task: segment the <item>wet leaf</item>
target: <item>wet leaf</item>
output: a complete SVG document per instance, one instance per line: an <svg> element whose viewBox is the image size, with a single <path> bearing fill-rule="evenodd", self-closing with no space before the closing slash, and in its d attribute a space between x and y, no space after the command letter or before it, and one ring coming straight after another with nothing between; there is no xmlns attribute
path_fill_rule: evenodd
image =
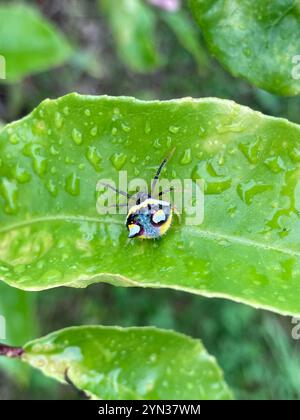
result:
<svg viewBox="0 0 300 420"><path fill-rule="evenodd" d="M300 127L287 121L266 116L230 101L209 98L197 100L189 98L163 102L144 102L129 98L94 97L72 94L56 100L46 100L27 117L4 128L0 133L0 279L11 285L26 290L40 290L61 286L83 287L101 281L123 286L167 287L212 297L223 297L286 314L300 314L299 292L300 264L299 176L300 170ZM176 219L168 232L161 240L147 241L136 239L128 242L124 214L99 215L96 206L99 195L96 191L96 184L101 179L110 179L118 184L119 170L126 170L128 182L139 176L150 182L159 163L174 146L175 152L163 176L170 179L204 179L206 185L204 223L194 226L188 225L184 214L181 221Z"/></svg>
<svg viewBox="0 0 300 420"><path fill-rule="evenodd" d="M190 0L190 5L195 17L199 24L210 49L219 61L235 76L244 78L256 86L273 93L280 95L296 95L300 93L300 9L299 0L236 0L232 1L218 0Z"/></svg>
<svg viewBox="0 0 300 420"><path fill-rule="evenodd" d="M208 355L201 342L175 332L156 329L151 327L129 328L90 326L70 328L56 332L27 344L22 359L33 366L41 370L47 375L64 382L66 372L72 383L79 389L84 391L96 399L206 399L231 399L232 395L224 381L222 373L214 358Z"/></svg>
<svg viewBox="0 0 300 420"><path fill-rule="evenodd" d="M0 7L0 55L5 58L6 68L6 81L11 82L16 82L33 73L47 70L51 68L62 64L70 57L72 50L66 39L54 25L41 16L38 10L27 5L15 4L2 4Z"/></svg>

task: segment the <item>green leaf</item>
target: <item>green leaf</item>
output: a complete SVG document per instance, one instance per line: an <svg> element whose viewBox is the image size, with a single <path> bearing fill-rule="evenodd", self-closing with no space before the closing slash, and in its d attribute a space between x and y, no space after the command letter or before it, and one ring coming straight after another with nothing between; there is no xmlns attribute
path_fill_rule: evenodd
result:
<svg viewBox="0 0 300 420"><path fill-rule="evenodd" d="M97 97L72 94L56 100L46 100L26 118L7 126L0 133L0 265L0 278L12 286L29 290L40 290L61 286L83 287L102 281L122 286L167 287L212 297L223 297L285 314L300 314L300 223L299 219L300 127L285 120L266 116L230 101L211 98L145 102L129 98ZM105 177L118 183L119 169L126 170L128 182L138 176L150 181L159 163L175 145L176 149L164 177L182 180L204 178L206 185L204 222L197 226L188 226L184 215L181 221L176 220L166 235L157 241L135 239L128 242L124 214L98 215L96 208L97 198L96 183Z"/></svg>
<svg viewBox="0 0 300 420"><path fill-rule="evenodd" d="M216 399L231 399L232 395L223 379L223 375L214 358L208 355L201 342L181 334L166 330L160 330L152 327L132 328L87 326L70 328L55 332L43 338L33 341L24 347L25 352L22 357L24 361L41 370L47 375L63 382L66 371L69 378L78 389L83 390L93 397L100 399Z"/></svg>
<svg viewBox="0 0 300 420"><path fill-rule="evenodd" d="M108 19L117 51L120 58L130 69L137 72L146 73L157 69L163 62L156 45L156 27L157 19L153 10L140 0L98 0L99 6L105 13Z"/></svg>
<svg viewBox="0 0 300 420"><path fill-rule="evenodd" d="M235 0L231 1L219 0L190 0L190 5L195 17L199 24L209 47L212 52L225 67L230 72L235 76L244 78L256 86L273 93L281 95L296 95L300 93L299 61L300 63L300 10L299 1L291 0Z"/></svg>
<svg viewBox="0 0 300 420"><path fill-rule="evenodd" d="M47 70L51 68L62 64L70 57L72 50L69 44L61 32L43 17L40 14L36 9L27 5L17 4L4 4L0 6L0 55L4 57L6 62L6 80L9 82L16 82L33 73Z"/></svg>
<svg viewBox="0 0 300 420"><path fill-rule="evenodd" d="M204 47L201 42L200 33L194 26L188 14L184 10L180 10L174 13L166 12L162 12L160 15L165 22L170 28L173 31L179 42L194 58L199 68L199 72L206 73L209 68L209 59Z"/></svg>

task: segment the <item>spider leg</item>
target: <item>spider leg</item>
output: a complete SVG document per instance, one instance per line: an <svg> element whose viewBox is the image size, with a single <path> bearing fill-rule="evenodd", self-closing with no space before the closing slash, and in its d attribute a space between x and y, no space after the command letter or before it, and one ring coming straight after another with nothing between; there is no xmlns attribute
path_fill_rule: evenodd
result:
<svg viewBox="0 0 300 420"><path fill-rule="evenodd" d="M170 188L160 191L158 195L156 195L160 198L165 194L171 192L175 191L174 190L174 187L170 187Z"/></svg>
<svg viewBox="0 0 300 420"><path fill-rule="evenodd" d="M174 147L167 157L163 159L163 160L160 165L153 179L153 181L151 187L151 196L154 195L155 188L160 175L163 169L166 165L170 158L171 158L175 151L175 147Z"/></svg>
<svg viewBox="0 0 300 420"><path fill-rule="evenodd" d="M113 186L107 183L100 182L100 184L108 188L109 188L114 191L128 198L130 198L130 194L127 193L123 191L119 190Z"/></svg>

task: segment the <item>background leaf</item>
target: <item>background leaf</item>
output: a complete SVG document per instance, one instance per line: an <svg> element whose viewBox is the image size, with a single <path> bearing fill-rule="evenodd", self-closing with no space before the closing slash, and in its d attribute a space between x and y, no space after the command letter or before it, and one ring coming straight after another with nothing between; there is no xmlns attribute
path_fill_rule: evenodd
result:
<svg viewBox="0 0 300 420"><path fill-rule="evenodd" d="M38 324L36 314L36 294L26 292L10 287L2 282L0 283L0 315L4 317L6 321L6 337L5 342L1 336L1 341L11 345L15 344L19 345L32 339L38 334ZM4 369L15 379L24 385L29 381L31 375L30 371L26 365L8 359L2 358L0 360L0 368Z"/></svg>
<svg viewBox="0 0 300 420"><path fill-rule="evenodd" d="M285 120L268 117L227 100L209 99L195 100L188 98L182 100L145 102L129 98L94 97L72 94L57 100L43 102L32 114L20 121L7 126L0 134L0 156L2 160L0 184L1 211L0 228L0 275L4 281L16 287L29 290L40 290L64 285L82 287L101 281L123 286L168 287L209 296L224 297L283 313L300 314L299 291L299 197L300 127ZM206 181L205 215L204 223L199 226L186 226L184 217L181 223L176 222L161 241L128 241L123 215L99 215L96 210L96 184L99 179L108 178L117 181L120 169L127 169L128 180L140 176L150 181L162 158L175 145L176 151L167 169L166 177L184 179L201 177Z"/></svg>
<svg viewBox="0 0 300 420"><path fill-rule="evenodd" d="M180 11L169 13L171 12L161 12L160 16L170 28L174 33L179 42L194 58L198 66L199 71L205 74L208 72L210 61L208 55L204 46L201 42L200 33L194 26L188 14L183 10L178 10Z"/></svg>
<svg viewBox="0 0 300 420"><path fill-rule="evenodd" d="M244 78L254 85L273 93L280 95L296 95L300 93L300 78L293 76L297 62L293 62L300 52L300 8L299 1L291 0L236 0L232 1L218 0L190 0L191 8L199 24L210 49L220 62L235 76Z"/></svg>
<svg viewBox="0 0 300 420"><path fill-rule="evenodd" d="M0 7L0 55L4 56L6 63L6 80L10 82L18 81L27 76L33 73L47 70L51 68L62 64L70 57L72 50L69 44L61 32L45 19L40 14L36 9L27 5L17 4L2 4Z"/></svg>
<svg viewBox="0 0 300 420"><path fill-rule="evenodd" d="M171 331L157 329L150 327L125 329L117 327L86 326L65 329L51 334L45 337L34 341L25 346L25 352L22 359L41 370L47 375L63 381L66 370L70 379L76 386L97 398L106 399L222 399L231 399L232 395L224 381L220 370L216 363L215 359L208 355L201 342Z"/></svg>
<svg viewBox="0 0 300 420"><path fill-rule="evenodd" d="M156 69L161 65L163 60L156 46L156 25L157 19L155 14L152 9L145 4L140 0L99 0L99 6L105 13L109 22L118 53L121 59L128 67L137 72L146 73Z"/></svg>

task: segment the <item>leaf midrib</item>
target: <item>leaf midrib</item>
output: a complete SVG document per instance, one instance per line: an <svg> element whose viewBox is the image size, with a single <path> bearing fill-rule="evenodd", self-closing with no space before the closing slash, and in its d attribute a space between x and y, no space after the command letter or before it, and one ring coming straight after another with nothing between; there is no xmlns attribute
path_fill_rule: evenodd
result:
<svg viewBox="0 0 300 420"><path fill-rule="evenodd" d="M188 227L181 228L190 234L214 241L227 241L230 243L236 243L241 245L263 249L269 251L280 252L287 255L295 257L300 257L300 251L280 247L267 244L247 238L240 237L233 235L225 234L204 229ZM123 225L123 222L108 218L102 219L94 217L71 216L65 215L59 216L50 216L37 218L27 221L17 223L0 228L0 234L16 229L29 226L37 223L61 221L79 223L83 222L113 224Z"/></svg>

